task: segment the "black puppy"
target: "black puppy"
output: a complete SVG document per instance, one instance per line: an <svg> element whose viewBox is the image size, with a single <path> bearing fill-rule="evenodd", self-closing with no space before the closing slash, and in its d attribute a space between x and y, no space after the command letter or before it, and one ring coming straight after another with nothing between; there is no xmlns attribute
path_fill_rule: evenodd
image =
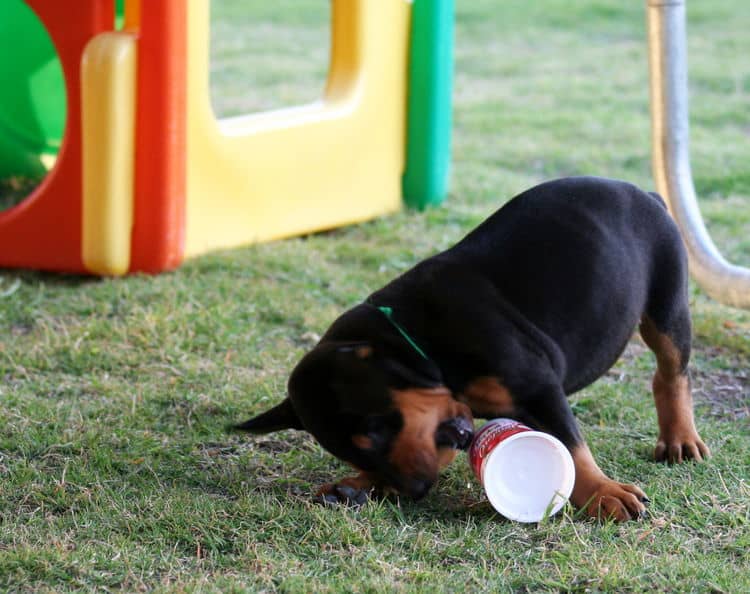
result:
<svg viewBox="0 0 750 594"><path fill-rule="evenodd" d="M641 488L613 481L598 468L582 436L565 397L595 381L614 364L637 327L658 361L652 385L660 427L654 458L676 462L710 455L695 429L687 370L692 338L687 289L687 260L682 240L660 197L623 182L591 177L578 177L546 182L514 198L451 249L426 259L338 318L313 350L300 361L289 379L288 398L271 410L238 426L256 434L291 428L308 430L328 451L353 465L361 474L323 487L319 493L328 501L361 501L372 489L390 489L418 498L424 495L459 449L467 448L472 434L472 417L511 417L558 437L571 451L577 474L571 501L592 515L624 520L641 515L647 500Z"/></svg>

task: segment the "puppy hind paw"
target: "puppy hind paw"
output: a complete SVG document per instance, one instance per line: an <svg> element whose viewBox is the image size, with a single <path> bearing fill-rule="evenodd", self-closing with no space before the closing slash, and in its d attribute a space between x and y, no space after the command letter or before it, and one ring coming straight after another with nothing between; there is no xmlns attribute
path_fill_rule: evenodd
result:
<svg viewBox="0 0 750 594"><path fill-rule="evenodd" d="M657 442L654 452L654 459L659 462L666 462L670 464L681 463L690 460L701 462L711 456L710 450L696 433L684 437L679 435L675 436L660 437Z"/></svg>

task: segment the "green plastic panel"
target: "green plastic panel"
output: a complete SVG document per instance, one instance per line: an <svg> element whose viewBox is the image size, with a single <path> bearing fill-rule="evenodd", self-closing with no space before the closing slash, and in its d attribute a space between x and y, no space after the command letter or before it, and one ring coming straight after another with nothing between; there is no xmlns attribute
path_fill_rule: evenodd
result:
<svg viewBox="0 0 750 594"><path fill-rule="evenodd" d="M59 151L65 129L67 105L64 75L54 46L43 24L23 0L0 0L0 179L15 175L33 177L45 175L49 161L46 157L54 157ZM123 20L124 0L116 0L118 22Z"/></svg>
<svg viewBox="0 0 750 594"><path fill-rule="evenodd" d="M46 169L41 160L42 155L55 155L59 149L64 130L66 113L66 98L63 72L54 47L44 27L28 5L21 0L0 0L0 178L12 175L36 176L43 175Z"/></svg>
<svg viewBox="0 0 750 594"><path fill-rule="evenodd" d="M407 128L406 166L403 178L403 195L407 205L420 209L441 203L447 195L449 186L452 121L453 56L455 7L453 0L414 0L411 31Z"/></svg>

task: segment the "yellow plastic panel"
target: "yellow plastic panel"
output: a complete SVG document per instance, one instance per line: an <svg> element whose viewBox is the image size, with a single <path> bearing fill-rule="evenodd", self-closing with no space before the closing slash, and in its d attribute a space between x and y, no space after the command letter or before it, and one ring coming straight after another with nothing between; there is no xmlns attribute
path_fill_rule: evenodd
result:
<svg viewBox="0 0 750 594"><path fill-rule="evenodd" d="M209 0L191 0L189 4L188 65L187 198L186 256L191 256L212 250L314 231L365 220L401 207L401 176L404 170L408 37L411 4L406 0L334 0L330 73L324 99L311 105L217 121L211 107L209 93Z"/></svg>
<svg viewBox="0 0 750 594"><path fill-rule="evenodd" d="M82 259L89 272L104 275L124 275L129 268L133 209L136 59L136 38L132 34L111 32L98 35L89 42L82 57L82 127L83 149Z"/></svg>

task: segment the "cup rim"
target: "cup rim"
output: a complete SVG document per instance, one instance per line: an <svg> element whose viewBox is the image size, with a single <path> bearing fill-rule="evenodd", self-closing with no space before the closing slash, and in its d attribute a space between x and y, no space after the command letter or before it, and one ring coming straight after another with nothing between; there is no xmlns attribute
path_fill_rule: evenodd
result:
<svg viewBox="0 0 750 594"><path fill-rule="evenodd" d="M492 507L505 517L511 520L522 522L539 522L545 515L538 516L520 512L505 503L502 498L498 498L495 490L487 487L485 479L485 471L499 452L518 439L541 439L552 445L559 456L563 465L563 483L557 491L558 495L556 503L550 508L548 516L551 516L558 512L569 498L574 486L575 478L575 466L571 455L567 448L555 436L539 431L531 430L514 434L497 444L487 455L482 465L482 484L486 495Z"/></svg>

